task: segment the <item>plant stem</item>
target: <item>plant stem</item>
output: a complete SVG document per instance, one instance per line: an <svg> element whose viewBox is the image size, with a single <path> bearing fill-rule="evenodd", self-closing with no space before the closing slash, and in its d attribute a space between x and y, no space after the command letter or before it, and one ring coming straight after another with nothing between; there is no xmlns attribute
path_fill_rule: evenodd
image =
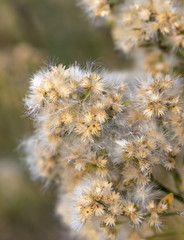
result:
<svg viewBox="0 0 184 240"><path fill-rule="evenodd" d="M158 214L160 216L173 216L178 215L181 213L179 212L166 212ZM151 214L148 214L144 216L146 218L151 216Z"/></svg>
<svg viewBox="0 0 184 240"><path fill-rule="evenodd" d="M153 183L154 182L157 184L158 188L159 188L163 191L167 193L173 193L174 197L181 202L184 203L184 197L181 196L181 195L174 192L170 189L166 187L152 176Z"/></svg>
<svg viewBox="0 0 184 240"><path fill-rule="evenodd" d="M181 213L179 212L167 212L159 214L159 216L170 216L179 215Z"/></svg>

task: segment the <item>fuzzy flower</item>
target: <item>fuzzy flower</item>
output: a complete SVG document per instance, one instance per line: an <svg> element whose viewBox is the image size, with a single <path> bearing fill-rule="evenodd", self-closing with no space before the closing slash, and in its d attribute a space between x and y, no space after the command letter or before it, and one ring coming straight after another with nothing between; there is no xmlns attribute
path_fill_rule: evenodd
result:
<svg viewBox="0 0 184 240"><path fill-rule="evenodd" d="M168 41L176 47L181 46L183 47L183 34L182 36L183 28L183 23L184 19L183 15L175 5L174 7L173 1L167 1L153 0L155 1L147 0L149 1L141 0L137 0L135 1L127 1L119 7L119 13L115 15L115 25L112 30L113 37L116 44L118 48L122 50L126 53L130 51L133 47L138 46L149 44L155 42L160 42L161 45L168 45Z"/></svg>
<svg viewBox="0 0 184 240"><path fill-rule="evenodd" d="M143 74L141 78L132 78L132 74L113 73L85 70L76 65L67 68L61 64L44 69L34 75L30 83L30 90L25 100L28 115L33 119L35 131L33 136L24 141L23 145L25 150L27 163L34 178L40 178L47 183L54 181L58 188L59 199L57 207L58 216L63 216L64 221L84 237L100 240L109 237L113 240L122 230L125 223L141 228L147 217L149 226L159 228L161 224L160 215L166 212L171 204L173 196L169 195L164 198L157 204L156 203L160 197L160 192L156 190L153 182L154 170L163 167L167 170L174 169L177 163L177 157L182 157L183 135L184 130L181 80L171 75L159 75ZM142 12L142 17L146 18L147 12ZM90 231L92 238L88 237Z"/></svg>

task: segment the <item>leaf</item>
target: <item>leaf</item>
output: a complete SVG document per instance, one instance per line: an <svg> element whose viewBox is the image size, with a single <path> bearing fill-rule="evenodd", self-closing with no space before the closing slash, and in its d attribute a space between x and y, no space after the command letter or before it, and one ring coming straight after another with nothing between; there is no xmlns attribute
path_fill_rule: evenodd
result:
<svg viewBox="0 0 184 240"><path fill-rule="evenodd" d="M173 193L170 193L165 196L165 197L160 200L158 207L158 209L161 205L166 203L168 206L169 207L170 207L173 201L174 197Z"/></svg>
<svg viewBox="0 0 184 240"><path fill-rule="evenodd" d="M130 105L131 101L127 101L129 100L125 101L121 104L126 106Z"/></svg>

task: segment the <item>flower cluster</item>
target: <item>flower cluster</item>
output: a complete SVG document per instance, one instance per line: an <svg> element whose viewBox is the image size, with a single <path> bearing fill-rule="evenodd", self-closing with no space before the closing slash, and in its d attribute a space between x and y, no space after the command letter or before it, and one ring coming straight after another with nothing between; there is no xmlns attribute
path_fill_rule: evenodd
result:
<svg viewBox="0 0 184 240"><path fill-rule="evenodd" d="M167 196L158 203L159 193L156 189L153 181L154 171L158 166L162 166L169 170L175 168L176 158L181 151L184 141L184 115L182 105L182 88L181 79L168 75L155 75L145 74L139 79L134 78L131 74L109 73L105 71L93 71L89 69L85 70L76 65L67 68L62 65L45 68L31 78L30 91L25 100L26 107L35 124L35 134L24 142L27 158L27 162L34 177L43 179L48 183L54 180L58 186L59 197L57 212L74 230L81 230L81 234L89 239L113 239L120 236L124 225L128 230L130 225L139 226L146 221L151 226L160 227L161 223L160 215L168 210L171 202Z"/></svg>
<svg viewBox="0 0 184 240"><path fill-rule="evenodd" d="M108 72L104 70L93 70L92 66L82 70L79 65L74 65L67 68L62 65L48 67L35 74L31 80L29 93L25 99L27 114L34 120L35 134L23 143L26 154L26 160L34 178L40 178L47 183L55 182L58 187L58 195L57 214L80 235L90 240L111 239L144 239L146 235L142 229L147 226L151 229L162 229L162 217L173 213L168 211L172 204L174 197L184 202L181 192L184 188L184 165L183 161L184 129L183 88L184 27L183 1L167 0L124 0L81 0L80 3L91 17L103 19L111 29L112 34L115 45L125 53L130 53L134 48L135 71L125 73L121 72ZM172 173L178 194L173 193L159 182L157 172L165 172ZM164 197L158 189L159 187L168 194ZM146 71L138 74L138 68ZM132 225L135 233L129 234L132 230Z"/></svg>
<svg viewBox="0 0 184 240"><path fill-rule="evenodd" d="M153 41L158 42L163 46L169 44L175 47L181 46L183 47L184 36L183 35L183 30L184 16L178 9L178 8L173 6L173 2L168 0L169 1L151 0L147 1L141 0L135 1L128 1L120 7L119 12L116 16L117 17L115 26L113 30L113 36L119 48L126 52L130 51L133 47L139 45L144 44L153 43Z"/></svg>
<svg viewBox="0 0 184 240"><path fill-rule="evenodd" d="M122 49L124 52L128 52L135 46L139 45L157 43L163 47L169 45L176 47L184 47L184 38L183 31L184 15L180 9L180 5L175 1L167 0L163 1L159 0L144 0L126 1L122 3L122 1L93 0L81 0L81 5L85 6L86 11L89 12L93 16L99 16L103 17L106 16L107 21L113 21L112 26L112 34L118 48Z"/></svg>
<svg viewBox="0 0 184 240"><path fill-rule="evenodd" d="M80 0L81 3L90 16L95 17L100 16L111 30L113 40L117 49L121 50L124 53L133 55L135 59L139 59L143 58L144 60L140 66L144 71L152 72L153 74L160 73L168 74L174 69L183 74L183 66L182 59L184 55L184 15L182 11L183 7L183 1L173 0L130 0L111 0L107 1L103 0ZM135 49L139 49L139 51L135 51Z"/></svg>

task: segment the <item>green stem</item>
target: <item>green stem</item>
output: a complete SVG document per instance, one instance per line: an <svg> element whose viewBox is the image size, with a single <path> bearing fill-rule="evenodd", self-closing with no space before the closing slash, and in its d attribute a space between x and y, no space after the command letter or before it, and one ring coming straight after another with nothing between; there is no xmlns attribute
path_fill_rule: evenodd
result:
<svg viewBox="0 0 184 240"><path fill-rule="evenodd" d="M81 102L82 101L86 100L91 93L91 90L89 89L87 89L80 98Z"/></svg>
<svg viewBox="0 0 184 240"><path fill-rule="evenodd" d="M173 216L181 214L180 212L166 212L158 214L160 216ZM150 212L149 214L145 215L144 217L146 218L151 216Z"/></svg>
<svg viewBox="0 0 184 240"><path fill-rule="evenodd" d="M157 180L152 177L153 182L155 182L157 184L158 188L167 193L173 193L174 197L181 202L184 203L184 199L181 195L174 192L170 189L166 187L161 183Z"/></svg>
<svg viewBox="0 0 184 240"><path fill-rule="evenodd" d="M157 214L160 216L170 216L179 215L181 213L179 212L164 212L166 213Z"/></svg>

